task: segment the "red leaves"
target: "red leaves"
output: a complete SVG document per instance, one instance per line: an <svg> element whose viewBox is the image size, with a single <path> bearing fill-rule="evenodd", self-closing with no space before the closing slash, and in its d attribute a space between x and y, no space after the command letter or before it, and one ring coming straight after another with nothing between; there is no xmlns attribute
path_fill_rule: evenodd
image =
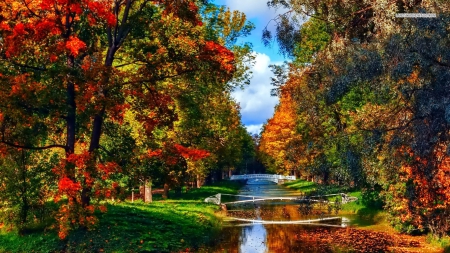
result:
<svg viewBox="0 0 450 253"><path fill-rule="evenodd" d="M67 162L74 164L76 167L81 168L85 168L87 164L87 163L90 159L90 153L87 151L84 152L80 154L70 154L67 158Z"/></svg>
<svg viewBox="0 0 450 253"><path fill-rule="evenodd" d="M107 162L104 164L100 163L96 166L98 167L98 172L100 172L103 174L102 179L102 180L106 180L110 175L111 174L116 173L119 169L119 167L117 163L113 162Z"/></svg>
<svg viewBox="0 0 450 253"><path fill-rule="evenodd" d="M66 42L65 46L66 48L71 54L72 55L76 57L79 53L82 50L86 48L86 44L75 36L71 36Z"/></svg>
<svg viewBox="0 0 450 253"><path fill-rule="evenodd" d="M202 55L200 57L207 60L212 61L219 63L220 68L228 73L232 73L235 70L234 61L235 60L233 52L232 52L225 47L212 41L207 41L204 46Z"/></svg>
<svg viewBox="0 0 450 253"><path fill-rule="evenodd" d="M61 193L65 193L72 196L76 194L80 189L81 191L81 186L79 182L76 183L69 178L68 177L63 177L59 182L58 184L58 188Z"/></svg>
<svg viewBox="0 0 450 253"><path fill-rule="evenodd" d="M108 26L115 26L117 21L115 15L112 13L110 4L106 1L89 1L88 4L88 8L98 17L104 20Z"/></svg>
<svg viewBox="0 0 450 253"><path fill-rule="evenodd" d="M179 154L184 158L186 159L190 159L195 161L198 160L208 157L210 154L208 151L200 149L187 148L181 145L177 144L174 145L174 146Z"/></svg>
<svg viewBox="0 0 450 253"><path fill-rule="evenodd" d="M54 63L55 62L59 59L58 58L56 55L52 54L51 54L49 58L50 62Z"/></svg>
<svg viewBox="0 0 450 253"><path fill-rule="evenodd" d="M21 23L17 23L19 24L16 24L13 30L14 37L15 36L21 36L26 34L27 32L25 30L25 25Z"/></svg>
<svg viewBox="0 0 450 253"><path fill-rule="evenodd" d="M1 22L0 25L0 30L9 31L11 30L10 26L5 22Z"/></svg>
<svg viewBox="0 0 450 253"><path fill-rule="evenodd" d="M150 156L150 158L153 157L157 157L161 156L162 152L162 150L160 149L159 149L152 151L153 150L148 150L147 154L149 158Z"/></svg>
<svg viewBox="0 0 450 253"><path fill-rule="evenodd" d="M402 222L408 222L414 225L420 229L424 227L438 224L436 232L440 229L445 229L447 223L440 224L442 220L445 220L445 210L450 210L450 184L448 181L450 174L450 158L447 154L447 146L444 144L437 144L433 152L427 157L423 157L416 155L410 147L402 147L396 156L402 156L404 160L408 161L403 164L400 171L400 183L390 189L391 194L395 197L395 202L391 203L391 208ZM409 182L412 182L409 189L403 186ZM430 220L434 220L432 224L426 222Z"/></svg>
<svg viewBox="0 0 450 253"><path fill-rule="evenodd" d="M120 124L122 124L125 111L130 108L130 105L126 103L124 104L118 104L111 108L111 116L110 114L111 119Z"/></svg>
<svg viewBox="0 0 450 253"><path fill-rule="evenodd" d="M42 0L40 4L39 5L40 9L45 10L51 10L53 7L55 3L54 4L54 0Z"/></svg>

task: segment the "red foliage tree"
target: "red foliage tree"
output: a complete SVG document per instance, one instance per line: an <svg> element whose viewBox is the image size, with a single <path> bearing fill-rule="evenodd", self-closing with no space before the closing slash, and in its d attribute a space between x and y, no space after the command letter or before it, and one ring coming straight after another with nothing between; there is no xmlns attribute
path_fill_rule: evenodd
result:
<svg viewBox="0 0 450 253"><path fill-rule="evenodd" d="M232 53L222 46L204 40L197 6L194 1L171 1L53 0L40 0L29 2L7 0L0 3L0 36L2 40L0 47L0 84L1 144L16 148L36 150L51 149L61 149L66 156L53 171L60 177L58 196L65 195L68 199L68 204L62 204L60 212L61 238L65 237L69 228L78 225L85 226L93 222L91 197L110 196L111 187L100 183L113 174L121 170L112 157L110 162L101 162L98 155L105 122L109 121L120 124L125 110L131 109L137 113L137 119L143 123L148 135L152 135L153 128L163 125L170 126L176 118L173 99L158 86L162 80L179 79L192 73L201 72L215 73L218 80L228 80L233 73L234 58ZM18 143L16 136L31 134L38 136L42 146L32 146L28 143ZM192 150L183 150L186 156L194 159L206 155Z"/></svg>

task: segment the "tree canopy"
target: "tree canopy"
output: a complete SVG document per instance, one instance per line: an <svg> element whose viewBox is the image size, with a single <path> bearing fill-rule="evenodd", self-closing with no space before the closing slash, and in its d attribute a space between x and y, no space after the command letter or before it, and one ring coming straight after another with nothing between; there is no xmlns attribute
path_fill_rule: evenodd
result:
<svg viewBox="0 0 450 253"><path fill-rule="evenodd" d="M268 1L269 6L290 8L289 12L279 16L275 37L281 45L279 50L293 57L286 82L277 88L281 90L280 102L273 118L267 122L262 137L276 135L280 108L294 108L289 121L296 122L291 140L267 150L268 144L260 145L260 150L269 155L267 166L284 154L293 153L301 157L293 160L299 165L295 169L306 175L312 175L322 182L362 188L366 193L374 193L390 213L393 224L402 230L408 232L420 230L442 235L449 232L448 163L449 132L448 109L448 51L449 3L442 1L307 1ZM437 18L397 18L396 13L437 13ZM294 99L291 103L282 97L288 94ZM278 142L266 137L266 141L273 146ZM283 165L277 169L292 170L291 166ZM271 39L271 34L265 31L264 38ZM283 94L283 88L290 91Z"/></svg>
<svg viewBox="0 0 450 253"><path fill-rule="evenodd" d="M95 222L94 210L106 211L98 200L111 197L120 192L121 187L139 184L140 180L150 178L181 186L187 180L186 173L194 173L205 177L212 168L220 169L219 160L229 152L234 152L229 167L235 166L243 159L241 139L248 135L242 128L236 103L229 95L234 88L244 84L250 76L248 65L252 60L250 45L236 45L237 37L248 35L253 25L247 22L244 14L217 7L204 1L92 0L40 0L25 2L8 0L0 2L0 110L1 152L5 159L10 156L11 162L5 163L3 168L13 161L19 166L31 166L31 157L44 157L48 155L54 158L42 167L46 175L35 180L49 184L55 200L59 206L59 236L64 239L73 227L88 227ZM199 168L203 160L208 160L202 172ZM53 176L57 178L57 184L47 181Z"/></svg>

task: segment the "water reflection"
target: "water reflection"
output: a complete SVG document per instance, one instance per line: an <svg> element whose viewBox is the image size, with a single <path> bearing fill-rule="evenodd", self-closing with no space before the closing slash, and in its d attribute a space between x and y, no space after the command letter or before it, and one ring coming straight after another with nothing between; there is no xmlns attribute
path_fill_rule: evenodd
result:
<svg viewBox="0 0 450 253"><path fill-rule="evenodd" d="M267 243L267 232L265 226L261 224L255 224L255 225L243 227L240 238L240 245L239 252L257 253L261 253L268 252Z"/></svg>
<svg viewBox="0 0 450 253"><path fill-rule="evenodd" d="M332 232L335 228L310 225L285 225L263 224L247 224L240 222L230 222L230 226L225 227L222 233L217 249L210 251L214 252L258 253L267 252L333 252L333 247L317 240L319 234ZM280 201L265 201L256 203L244 204L229 207L228 215L234 217L268 221L272 220L281 221L289 221L319 218L325 211L316 209L316 213L306 216L300 214L298 205L292 202ZM246 185L239 194L255 196L298 196L298 192L276 185L270 184L268 185ZM249 198L244 197L240 197L235 200L244 200Z"/></svg>

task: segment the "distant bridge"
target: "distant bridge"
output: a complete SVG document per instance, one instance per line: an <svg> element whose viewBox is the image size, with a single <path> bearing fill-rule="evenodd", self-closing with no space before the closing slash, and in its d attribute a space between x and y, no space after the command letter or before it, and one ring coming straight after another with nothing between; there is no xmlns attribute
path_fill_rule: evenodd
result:
<svg viewBox="0 0 450 253"><path fill-rule="evenodd" d="M288 176L272 174L246 174L244 175L232 175L230 178L230 180L251 180L255 182L258 181L271 181L277 183L281 180L296 180L296 177L294 176Z"/></svg>

